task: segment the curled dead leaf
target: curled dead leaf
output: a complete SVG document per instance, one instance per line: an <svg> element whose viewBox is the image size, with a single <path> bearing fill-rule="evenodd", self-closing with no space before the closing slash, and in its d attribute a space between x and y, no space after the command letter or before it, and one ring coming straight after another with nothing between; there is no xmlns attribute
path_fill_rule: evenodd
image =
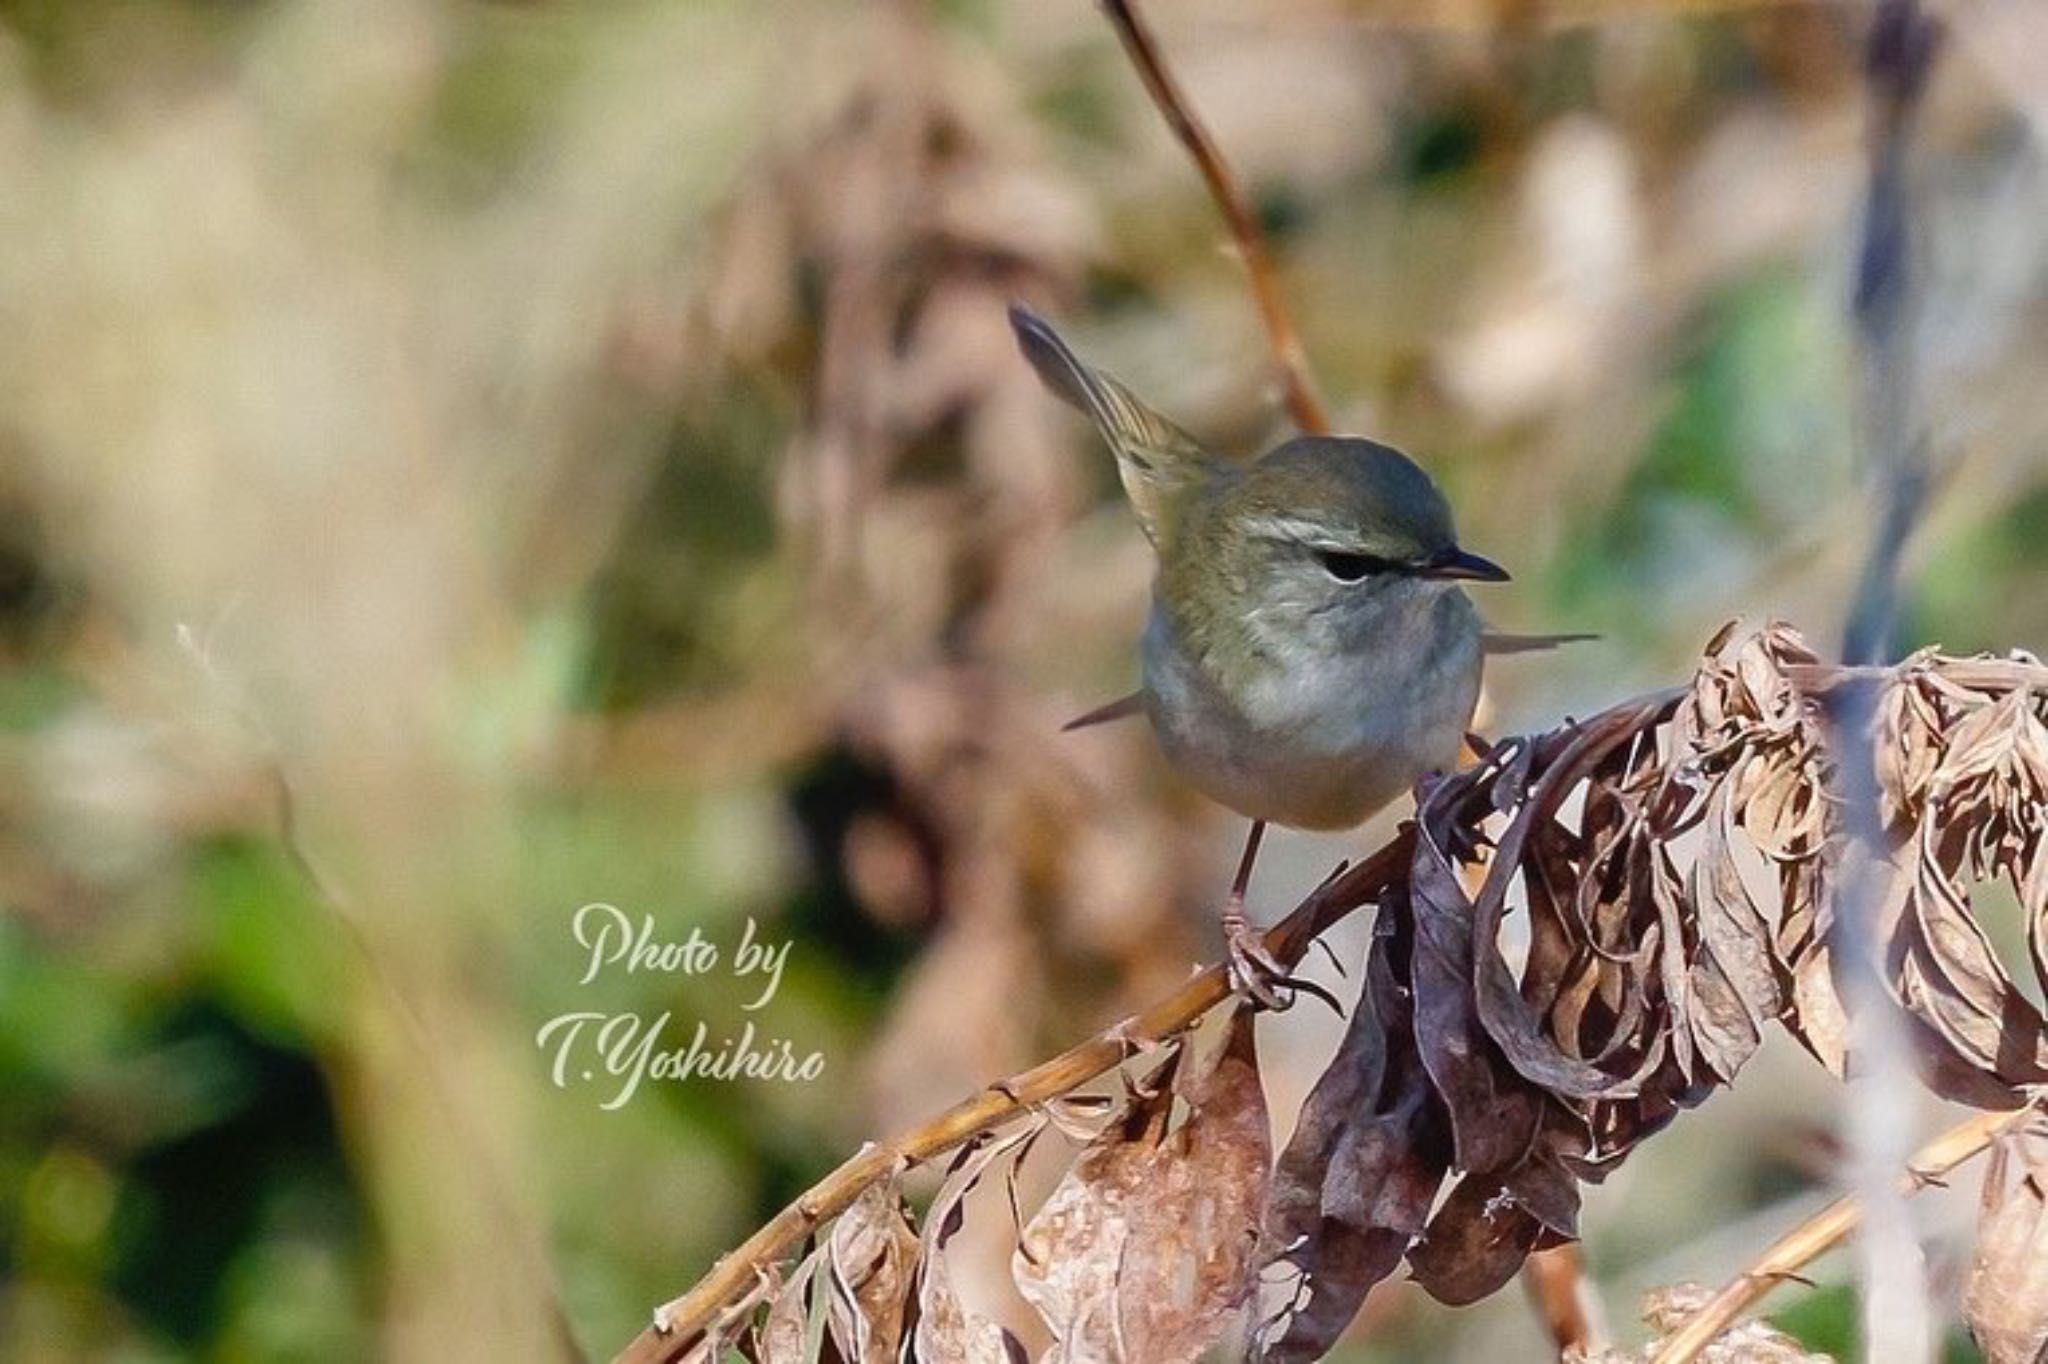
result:
<svg viewBox="0 0 2048 1364"><path fill-rule="evenodd" d="M892 1180L870 1186L837 1220L825 1245L830 1337L843 1358L853 1364L893 1364L902 1343L920 1245Z"/></svg>
<svg viewBox="0 0 2048 1364"><path fill-rule="evenodd" d="M1008 1329L965 1306L954 1289L946 1248L965 1220L964 1201L994 1163L1007 1160L1014 1170L1043 1130L1043 1123L1031 1122L1002 1133L989 1132L960 1150L926 1215L917 1280L918 1317L912 1339L912 1358L922 1364L1019 1364L1027 1357L1021 1342Z"/></svg>
<svg viewBox="0 0 2048 1364"><path fill-rule="evenodd" d="M1268 1263L1285 1266L1296 1276L1296 1300L1258 1330L1257 1357L1270 1361L1304 1361L1322 1358L1351 1320L1369 1291L1398 1265L1411 1242L1421 1233L1450 1159L1447 1121L1416 1048L1408 993L1398 981L1405 973L1413 936L1407 916L1387 913L1383 904L1381 927L1369 951L1362 995L1338 1051L1306 1101L1289 1144L1277 1164L1267 1216L1265 1255Z"/></svg>
<svg viewBox="0 0 2048 1364"><path fill-rule="evenodd" d="M2047 1134L2037 1122L2032 1129L2005 1138L1995 1146L1985 1172L1979 1232L1965 1297L1964 1316L1987 1364L2035 1364L2048 1354L2048 1162L2038 1145Z"/></svg>
<svg viewBox="0 0 2048 1364"><path fill-rule="evenodd" d="M1267 1255L1304 1279L1271 1330L1267 1358L1310 1359L1335 1340L1370 1288L1404 1255L1421 1285L1448 1302L1469 1302L1499 1288L1533 1247L1575 1237L1580 1183L1600 1180L1640 1142L1737 1076L1776 1020L1840 1074L1849 1027L1833 978L1834 898L1850 856L1888 888L1878 918L1892 991L1910 1020L1929 1082L1942 1094L1984 1107L2010 1107L2048 1080L2048 1026L1997 956L1969 898L1972 883L2003 878L2020 896L2035 970L2048 980L2048 877L2042 828L2048 805L2048 680L2033 661L1956 660L1926 652L1877 680L1887 689L1870 734L1836 735L1828 688L1841 683L1787 626L1717 635L1688 689L1492 749L1473 767L1432 783L1422 797L1407 878L1383 892L1367 987L1342 1048L1310 1098L1276 1177ZM1844 829L1830 742L1876 742L1885 827L1875 850ZM1504 944L1509 917L1528 915L1527 950L1517 959ZM1429 1204L1445 1177L1456 1182L1432 1215Z"/></svg>
<svg viewBox="0 0 2048 1364"><path fill-rule="evenodd" d="M1134 1096L1124 1115L1093 1142L1025 1229L1012 1269L1020 1290L1039 1312L1056 1338L1049 1358L1058 1361L1130 1361L1135 1364L1195 1359L1219 1337L1249 1295L1270 1163L1268 1120L1248 1010L1238 1010L1230 1021L1224 1041L1207 1066L1181 1079L1186 1053L1178 1049ZM1187 1115L1177 1126L1170 1123L1176 1096L1186 1102Z"/></svg>

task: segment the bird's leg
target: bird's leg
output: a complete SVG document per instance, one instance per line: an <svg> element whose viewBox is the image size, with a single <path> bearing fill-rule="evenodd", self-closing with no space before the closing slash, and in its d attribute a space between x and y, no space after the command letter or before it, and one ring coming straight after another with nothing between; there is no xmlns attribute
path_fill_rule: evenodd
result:
<svg viewBox="0 0 2048 1364"><path fill-rule="evenodd" d="M1254 819L1250 826L1246 842L1221 918L1229 958L1228 977L1233 990L1247 994L1261 1006L1278 1012L1292 1005L1292 995L1277 988L1291 983L1286 969L1273 957L1264 944L1263 935L1250 924L1243 909L1251 873L1264 835L1266 821Z"/></svg>

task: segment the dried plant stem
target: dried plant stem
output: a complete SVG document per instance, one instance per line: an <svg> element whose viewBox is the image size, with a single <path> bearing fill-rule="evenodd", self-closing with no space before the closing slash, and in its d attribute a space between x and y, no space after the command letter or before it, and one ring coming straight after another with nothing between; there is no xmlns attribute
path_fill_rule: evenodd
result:
<svg viewBox="0 0 2048 1364"><path fill-rule="evenodd" d="M657 1311L654 1323L616 1356L617 1364L653 1364L681 1358L728 1303L742 1297L822 1223L850 1205L870 1184L950 1151L981 1132L998 1127L1105 1074L1135 1054L1183 1032L1231 995L1222 963L1204 968L1172 995L1049 1060L999 1082L890 1141L868 1146L830 1173L718 1263L692 1289ZM1413 831L1407 829L1361 864L1341 870L1265 934L1266 947L1284 966L1294 966L1316 936L1376 898L1382 888L1404 871L1412 855Z"/></svg>
<svg viewBox="0 0 2048 1364"><path fill-rule="evenodd" d="M1687 1364L1781 1282L1853 1234L1862 1219L1862 1208L1854 1197L1839 1198L1769 1246L1744 1272L1733 1279L1661 1345L1650 1364ZM1989 1147L1997 1138L2036 1111L2028 1108L2015 1111L1979 1113L1930 1141L1915 1154L1897 1185L1900 1195L1910 1197Z"/></svg>
<svg viewBox="0 0 2048 1364"><path fill-rule="evenodd" d="M1593 1354L1605 1346L1605 1329L1598 1306L1586 1278L1582 1254L1577 1244L1565 1244L1532 1254L1522 1269L1522 1284L1541 1315L1549 1336L1562 1352L1572 1350Z"/></svg>
<svg viewBox="0 0 2048 1364"><path fill-rule="evenodd" d="M2004 658L1982 657L1945 660L1941 669L1943 677L1965 689L1999 691L2048 686L2048 664L2028 657L2018 656ZM1821 663L1788 665L1784 671L1789 681L1810 697L1826 697L1856 683L1884 682L1897 676L1899 668L1888 665L1841 665Z"/></svg>
<svg viewBox="0 0 2048 1364"><path fill-rule="evenodd" d="M1295 425L1308 434L1329 434L1331 424L1315 392L1302 343L1279 290L1277 278L1259 226L1231 170L1164 63L1156 41L1131 0L1103 0L1105 10L1159 112L1193 158L1231 232L1248 273L1250 285L1276 360L1288 408Z"/></svg>

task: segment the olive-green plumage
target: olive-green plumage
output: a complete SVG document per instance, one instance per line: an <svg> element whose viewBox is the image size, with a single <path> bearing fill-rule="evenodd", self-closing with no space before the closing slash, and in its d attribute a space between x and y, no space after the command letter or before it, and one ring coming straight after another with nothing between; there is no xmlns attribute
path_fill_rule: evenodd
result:
<svg viewBox="0 0 2048 1364"><path fill-rule="evenodd" d="M1429 475L1398 450L1358 438L1301 437L1245 465L1219 458L1108 375L1084 365L1044 321L1018 307L1010 315L1023 352L1052 391L1090 416L1115 455L1125 492L1158 558L1153 603L1142 641L1142 703L1171 761L1207 794L1251 817L1307 828L1342 828L1359 822L1431 769L1449 768L1477 699L1482 655L1480 620L1457 579L1503 580L1504 571L1457 546L1449 506Z"/></svg>

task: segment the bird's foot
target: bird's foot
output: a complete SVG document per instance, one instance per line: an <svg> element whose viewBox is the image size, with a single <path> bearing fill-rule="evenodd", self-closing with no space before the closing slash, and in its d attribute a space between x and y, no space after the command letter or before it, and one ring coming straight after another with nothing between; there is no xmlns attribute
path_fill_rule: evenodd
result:
<svg viewBox="0 0 2048 1364"><path fill-rule="evenodd" d="M1265 946L1263 935L1250 924L1239 903L1226 906L1221 919L1228 955L1226 977L1233 992L1247 996L1261 1007L1278 1013L1292 1006L1296 982Z"/></svg>
<svg viewBox="0 0 2048 1364"><path fill-rule="evenodd" d="M1256 1006L1276 1013L1291 1008L1299 994L1305 993L1327 1004L1340 1018L1344 1016L1343 1006L1330 992L1311 980L1290 974L1266 946L1263 935L1247 921L1239 902L1228 903L1221 918L1227 949L1226 978L1233 993L1250 999Z"/></svg>

